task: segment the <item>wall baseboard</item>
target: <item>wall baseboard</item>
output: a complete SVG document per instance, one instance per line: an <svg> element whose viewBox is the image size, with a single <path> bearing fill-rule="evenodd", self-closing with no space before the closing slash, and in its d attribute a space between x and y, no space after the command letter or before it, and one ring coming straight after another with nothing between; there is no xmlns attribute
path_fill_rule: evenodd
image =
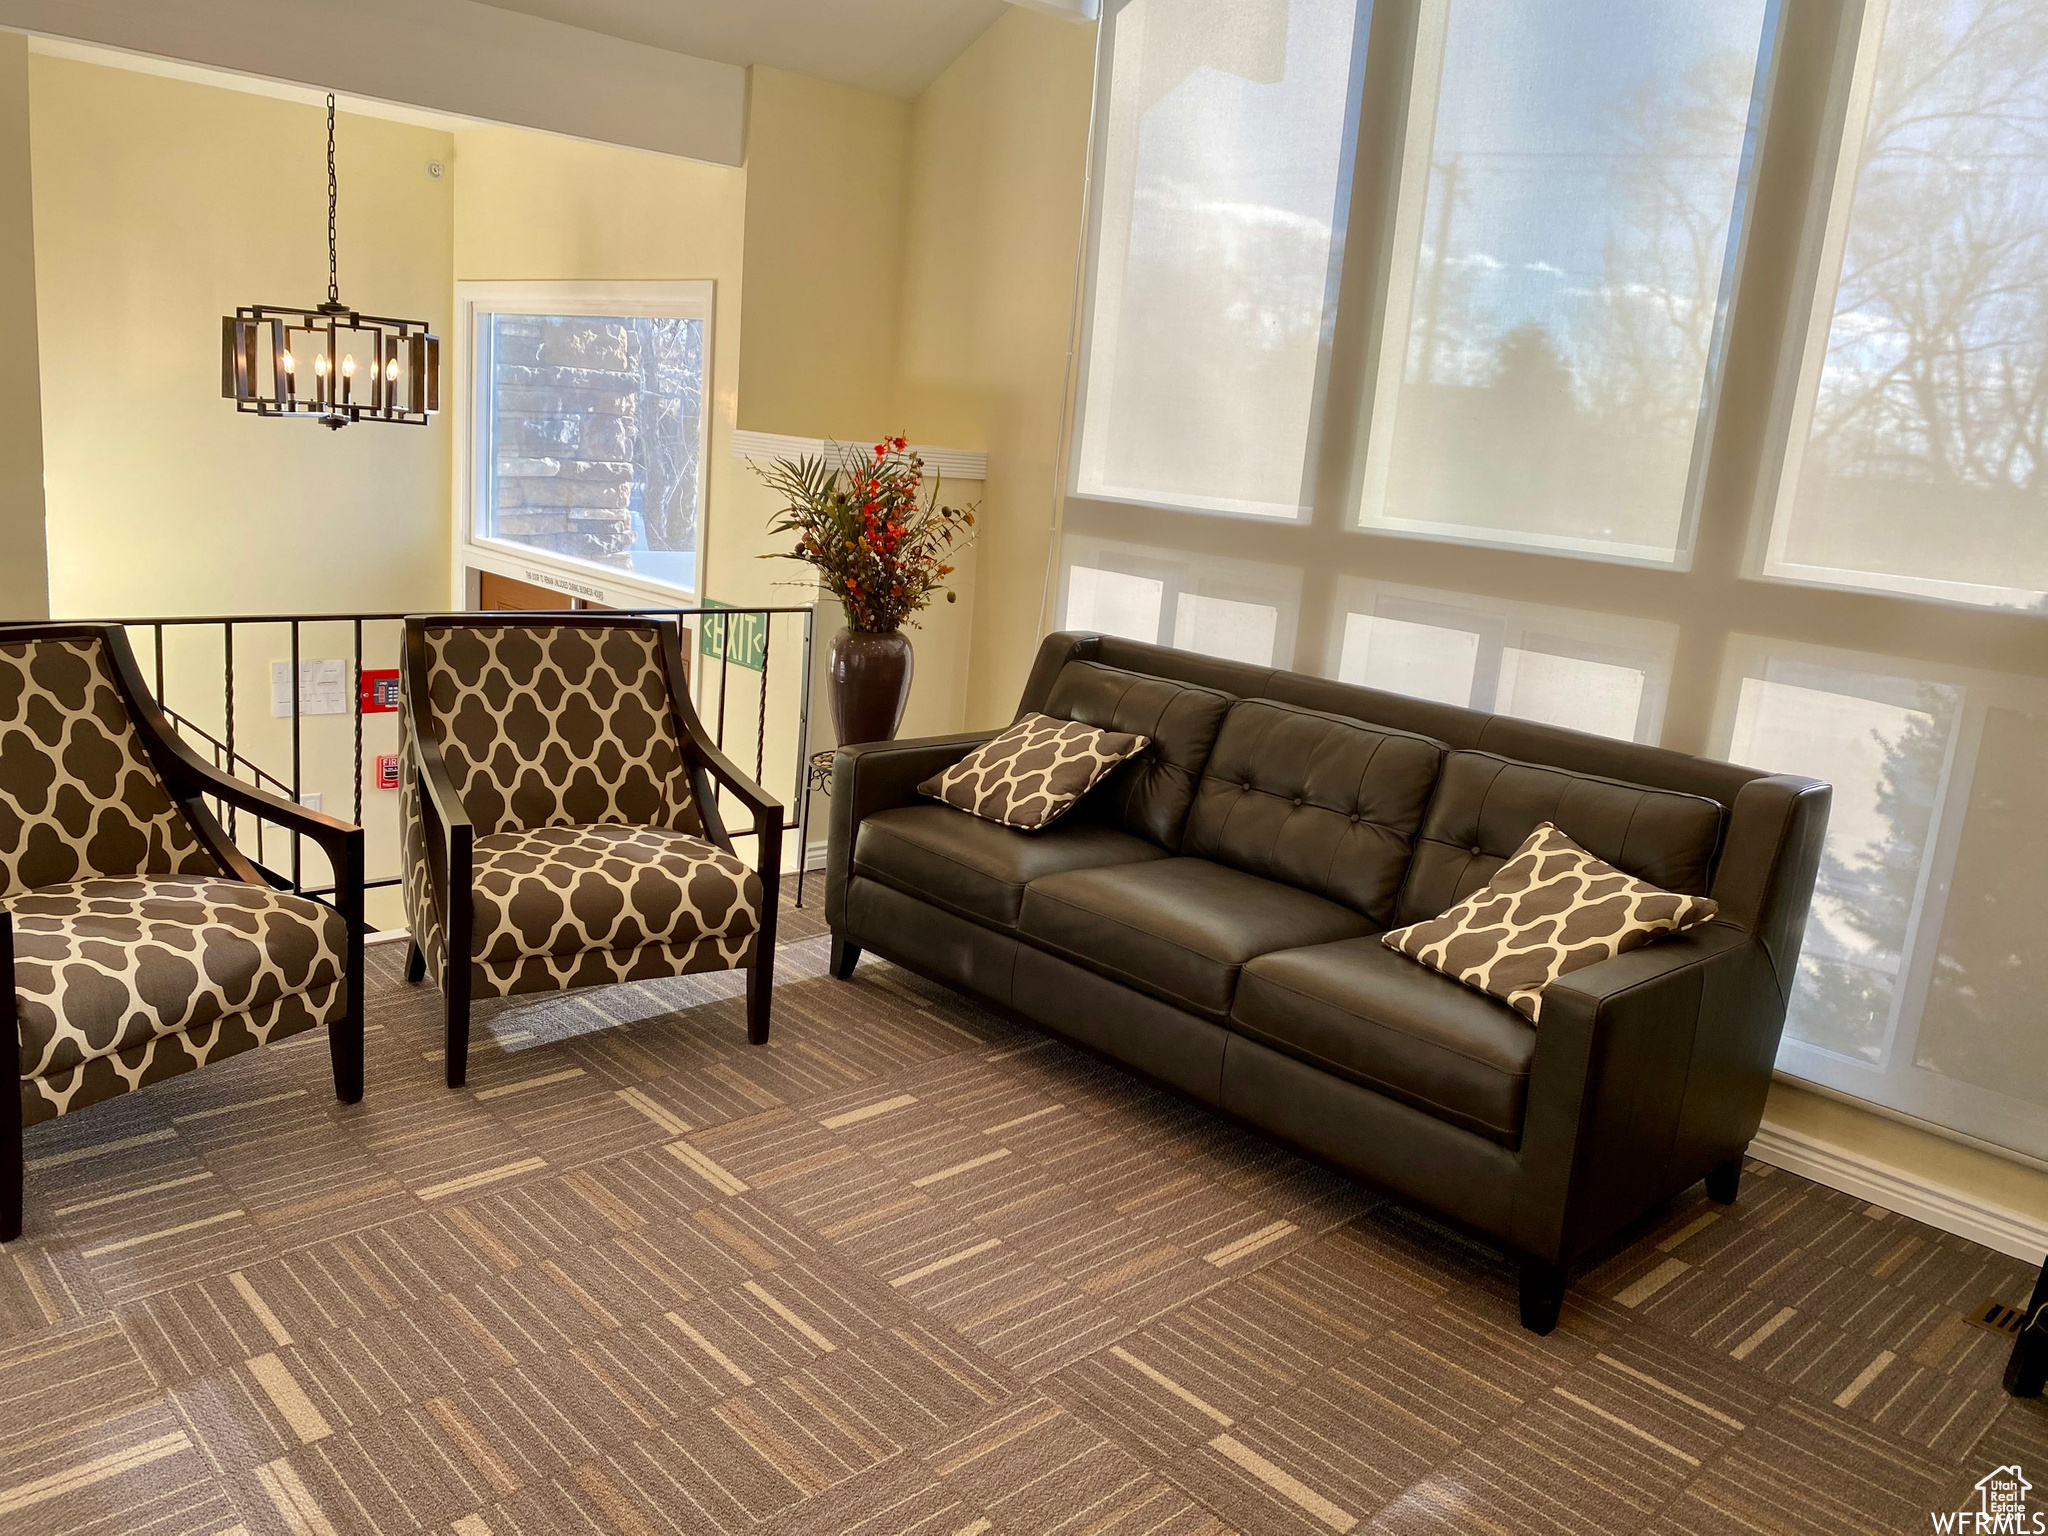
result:
<svg viewBox="0 0 2048 1536"><path fill-rule="evenodd" d="M1976 1198L1797 1131L1776 1127L1766 1122L1748 1148L1751 1157L2035 1265L2048 1253L2048 1222Z"/></svg>

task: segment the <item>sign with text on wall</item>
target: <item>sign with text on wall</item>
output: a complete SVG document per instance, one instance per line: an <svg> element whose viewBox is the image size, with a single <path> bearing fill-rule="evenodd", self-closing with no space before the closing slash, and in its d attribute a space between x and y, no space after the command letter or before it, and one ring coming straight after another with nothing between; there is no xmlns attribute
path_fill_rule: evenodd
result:
<svg viewBox="0 0 2048 1536"><path fill-rule="evenodd" d="M765 669L768 615L756 612L733 612L731 618L721 618L716 610L730 610L733 606L706 598L701 606L710 611L699 618L699 654L710 661L729 660L732 665L759 672ZM730 635L729 656L727 639Z"/></svg>

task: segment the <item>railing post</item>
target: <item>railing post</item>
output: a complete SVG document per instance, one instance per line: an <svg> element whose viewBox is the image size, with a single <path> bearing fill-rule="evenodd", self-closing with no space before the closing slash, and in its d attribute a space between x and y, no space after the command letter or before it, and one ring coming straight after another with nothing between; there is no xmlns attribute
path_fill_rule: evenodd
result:
<svg viewBox="0 0 2048 1536"><path fill-rule="evenodd" d="M765 613L761 615L763 622L763 643L758 694L756 768L755 779L758 783L764 775L770 641L772 640L772 616Z"/></svg>
<svg viewBox="0 0 2048 1536"><path fill-rule="evenodd" d="M223 620L224 652L224 745L228 760L225 772L234 773L235 704L234 620ZM235 840L237 833L237 812L233 804L227 808L227 831L230 841Z"/></svg>
<svg viewBox="0 0 2048 1536"><path fill-rule="evenodd" d="M804 610L802 674L799 681L799 716L795 786L798 869L796 904L800 909L803 903L805 877L808 872L808 828L811 793L808 743L813 656L813 635L814 607Z"/></svg>
<svg viewBox="0 0 2048 1536"><path fill-rule="evenodd" d="M362 764L363 746L362 669L361 665L363 650L363 620L358 616L353 622L353 675L349 680L353 694L353 724L354 746L353 760L354 784L352 820L360 826L362 822L363 804L363 783Z"/></svg>
<svg viewBox="0 0 2048 1536"><path fill-rule="evenodd" d="M290 619L290 671L292 783L291 798L295 804L303 804L301 752L300 645L300 620ZM301 835L294 830L291 835L292 883L294 891L303 890Z"/></svg>

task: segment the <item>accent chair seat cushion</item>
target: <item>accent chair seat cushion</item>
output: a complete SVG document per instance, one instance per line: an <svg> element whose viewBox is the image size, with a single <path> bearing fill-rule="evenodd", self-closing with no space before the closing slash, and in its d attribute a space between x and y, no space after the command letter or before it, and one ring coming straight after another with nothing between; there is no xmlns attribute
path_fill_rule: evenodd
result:
<svg viewBox="0 0 2048 1536"><path fill-rule="evenodd" d="M853 863L855 871L970 918L1005 930L1016 927L1026 887L1040 877L1081 869L1164 860L1170 856L1155 844L1106 824L1067 819L1042 832L1019 831L945 805L915 805L883 811L863 819L856 838Z"/></svg>
<svg viewBox="0 0 2048 1536"><path fill-rule="evenodd" d="M1232 1030L1509 1147L1518 1145L1537 1032L1533 1025L1506 1004L1409 960L1372 937L1264 954L1248 963L1239 982L1229 1022Z"/></svg>
<svg viewBox="0 0 2048 1536"><path fill-rule="evenodd" d="M204 1031L225 1018L262 1012L286 998L340 992L347 942L345 922L334 910L295 895L233 881L189 875L95 879L34 889L0 901L13 919L21 1077L51 1078L101 1058L117 1057L166 1036Z"/></svg>
<svg viewBox="0 0 2048 1536"><path fill-rule="evenodd" d="M1376 926L1353 909L1307 892L1201 858L1172 858L1074 871L1036 879L1025 890L1018 931L1041 948L1219 1022L1228 1015L1241 967L1256 956L1275 950L1369 935Z"/></svg>
<svg viewBox="0 0 2048 1536"><path fill-rule="evenodd" d="M689 833L658 827L599 824L494 832L474 840L472 958L484 967L516 969L526 957L576 955L591 951L637 951L653 946L679 952L680 968L659 974L743 966L751 960L760 924L762 889L758 876L736 857Z"/></svg>

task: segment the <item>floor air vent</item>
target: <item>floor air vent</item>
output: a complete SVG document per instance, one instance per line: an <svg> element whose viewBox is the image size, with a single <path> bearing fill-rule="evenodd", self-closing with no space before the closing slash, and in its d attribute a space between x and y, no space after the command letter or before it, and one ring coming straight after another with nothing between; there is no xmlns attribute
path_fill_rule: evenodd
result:
<svg viewBox="0 0 2048 1536"><path fill-rule="evenodd" d="M2007 1337L2018 1337L2025 1313L2021 1310L1993 1298L1968 1315L1966 1320L1974 1326Z"/></svg>

